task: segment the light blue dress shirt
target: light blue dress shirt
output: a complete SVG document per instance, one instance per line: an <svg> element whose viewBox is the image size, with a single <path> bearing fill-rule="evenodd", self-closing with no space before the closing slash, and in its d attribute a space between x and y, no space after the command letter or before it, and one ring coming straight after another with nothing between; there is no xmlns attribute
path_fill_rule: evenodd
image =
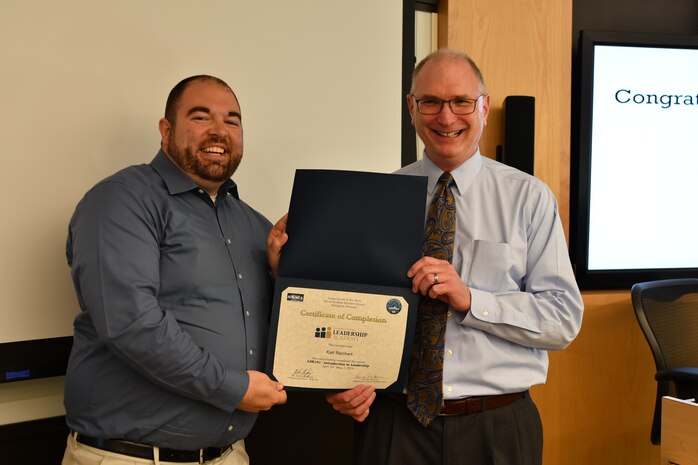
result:
<svg viewBox="0 0 698 465"><path fill-rule="evenodd" d="M532 176L483 156L478 152L451 173L455 181L453 189L456 205L456 231L453 265L471 290L472 300L471 310L466 314L450 309L446 332L443 387L445 399L523 391L546 380L548 364L547 351L563 349L575 338L581 328L583 304L573 273L554 195L543 182ZM422 159L399 170L397 174L420 175L429 177L427 208L435 192L438 178L443 172L424 155Z"/></svg>

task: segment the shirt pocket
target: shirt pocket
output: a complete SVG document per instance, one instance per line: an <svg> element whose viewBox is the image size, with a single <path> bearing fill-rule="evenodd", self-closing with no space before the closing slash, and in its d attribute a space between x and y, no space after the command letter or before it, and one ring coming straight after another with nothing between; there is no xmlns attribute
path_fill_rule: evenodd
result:
<svg viewBox="0 0 698 465"><path fill-rule="evenodd" d="M515 250L510 244L483 240L473 240L471 264L467 278L469 285L476 289L492 292L514 291L520 289L520 283L523 276L523 264L517 260Z"/></svg>

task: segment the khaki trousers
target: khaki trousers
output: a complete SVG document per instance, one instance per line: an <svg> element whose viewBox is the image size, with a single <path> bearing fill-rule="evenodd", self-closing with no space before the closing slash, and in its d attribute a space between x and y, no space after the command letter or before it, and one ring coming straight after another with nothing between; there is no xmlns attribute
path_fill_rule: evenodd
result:
<svg viewBox="0 0 698 465"><path fill-rule="evenodd" d="M158 455L159 449L154 446L154 460L143 459L110 452L88 446L80 443L76 441L74 433L71 433L68 438L65 453L63 458L62 465L166 465L173 464L173 462L160 461ZM240 440L232 445L230 449L217 459L205 462L206 465L249 465L249 459L244 446L244 441ZM182 463L177 463L177 465L187 465ZM192 461L190 464L197 463Z"/></svg>

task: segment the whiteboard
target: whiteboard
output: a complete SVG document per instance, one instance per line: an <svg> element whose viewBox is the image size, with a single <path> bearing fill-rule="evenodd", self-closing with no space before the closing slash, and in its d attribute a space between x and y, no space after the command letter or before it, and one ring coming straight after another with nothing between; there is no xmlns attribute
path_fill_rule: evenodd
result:
<svg viewBox="0 0 698 465"><path fill-rule="evenodd" d="M162 116L168 91L182 78L196 74L212 74L225 80L235 90L242 107L246 151L234 180L239 184L240 197L274 221L287 210L295 168L314 168L390 172L400 167L400 113L404 100L401 90L402 0L334 2L272 0L268 1L210 0L195 2L175 0L67 1L1 0L0 5L0 189L3 219L0 235L4 261L0 277L0 343L69 336L78 307L65 258L65 241L68 221L79 199L97 181L127 165L150 162L160 145L157 121Z"/></svg>

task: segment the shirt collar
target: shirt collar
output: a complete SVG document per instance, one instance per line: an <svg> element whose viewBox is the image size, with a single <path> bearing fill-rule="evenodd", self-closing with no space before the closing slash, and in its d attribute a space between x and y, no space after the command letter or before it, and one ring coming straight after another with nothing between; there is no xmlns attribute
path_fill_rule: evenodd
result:
<svg viewBox="0 0 698 465"><path fill-rule="evenodd" d="M458 167L451 172L456 187L456 191L459 195L466 191L472 183L482 167L482 157L478 148L476 152ZM442 175L443 171L430 160L425 153L422 159L424 171L428 178L428 191L431 197L435 192L439 177Z"/></svg>
<svg viewBox="0 0 698 465"><path fill-rule="evenodd" d="M162 150L159 150L154 159L152 160L151 165L156 172L161 176L171 196L201 188L191 178L172 162ZM235 183L232 179L227 179L218 191L218 195L229 193L239 200L237 187Z"/></svg>

